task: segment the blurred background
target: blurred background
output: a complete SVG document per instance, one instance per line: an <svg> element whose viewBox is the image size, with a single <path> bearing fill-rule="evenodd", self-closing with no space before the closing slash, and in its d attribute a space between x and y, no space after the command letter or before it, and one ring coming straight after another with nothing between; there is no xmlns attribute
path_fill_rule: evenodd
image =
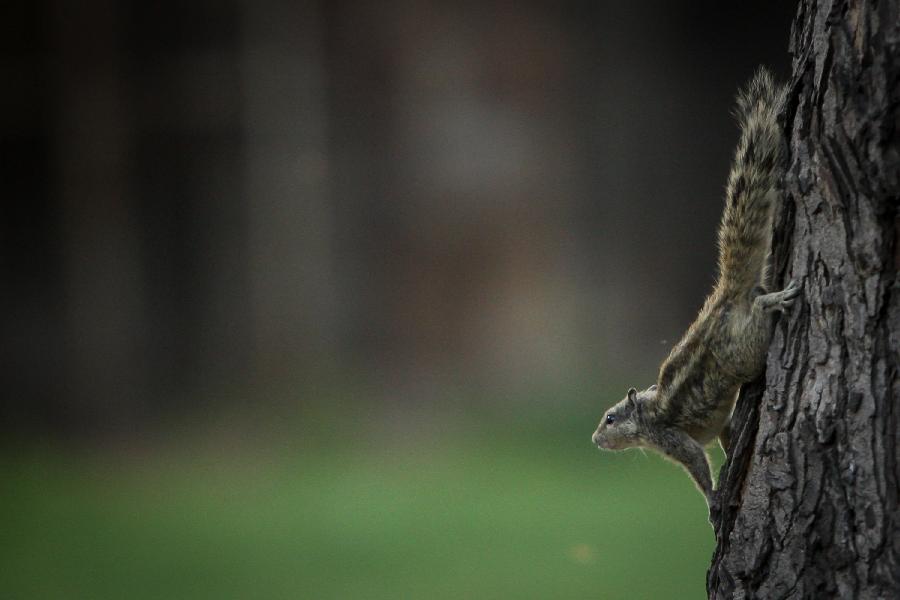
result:
<svg viewBox="0 0 900 600"><path fill-rule="evenodd" d="M0 588L8 598L702 598L713 541L702 497L679 469L643 453L601 454L588 441L601 413L631 385L646 386L701 304L715 277L715 236L727 170L738 132L730 113L736 89L763 63L786 79L793 3L697 2L373 2L33 0L0 8L0 149L4 175L2 345L3 402L0 411Z"/></svg>

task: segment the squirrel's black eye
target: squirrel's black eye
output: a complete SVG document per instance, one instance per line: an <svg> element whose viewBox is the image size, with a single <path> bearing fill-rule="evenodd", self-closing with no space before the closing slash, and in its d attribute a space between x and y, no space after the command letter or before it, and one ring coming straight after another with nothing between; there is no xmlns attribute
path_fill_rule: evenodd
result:
<svg viewBox="0 0 900 600"><path fill-rule="evenodd" d="M615 416L609 413L606 417L605 421L607 425L612 425L615 421Z"/></svg>

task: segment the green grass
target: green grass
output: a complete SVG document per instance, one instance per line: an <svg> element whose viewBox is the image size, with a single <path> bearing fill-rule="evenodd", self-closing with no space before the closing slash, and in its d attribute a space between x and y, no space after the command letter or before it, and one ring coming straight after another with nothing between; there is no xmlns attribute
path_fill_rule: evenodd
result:
<svg viewBox="0 0 900 600"><path fill-rule="evenodd" d="M705 597L705 572L714 542L703 499L679 468L642 453L604 454L589 446L588 432L529 425L508 436L487 422L434 429L426 439L404 439L404 435L351 435L343 444L284 444L259 452L238 448L226 438L203 447L73 455L60 451L12 452L2 461L0 583L3 598L218 598L533 598L680 599Z"/></svg>

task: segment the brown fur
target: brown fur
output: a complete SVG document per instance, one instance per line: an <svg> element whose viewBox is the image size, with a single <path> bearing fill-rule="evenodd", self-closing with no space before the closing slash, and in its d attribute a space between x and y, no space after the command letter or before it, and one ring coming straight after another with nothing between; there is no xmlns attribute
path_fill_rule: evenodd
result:
<svg viewBox="0 0 900 600"><path fill-rule="evenodd" d="M772 312L789 307L801 290L792 282L784 291L766 294L766 266L771 235L771 226L781 154L782 134L776 118L784 95L766 70L760 69L738 98L737 116L742 130L727 184L725 209L719 230L719 279L695 321L662 364L657 384L641 392L631 389L625 398L606 412L592 439L600 448L617 450L632 447L650 447L685 467L712 507L713 491L708 460L703 446L717 437L726 439L730 417L740 385L755 378L763 370L769 341Z"/></svg>

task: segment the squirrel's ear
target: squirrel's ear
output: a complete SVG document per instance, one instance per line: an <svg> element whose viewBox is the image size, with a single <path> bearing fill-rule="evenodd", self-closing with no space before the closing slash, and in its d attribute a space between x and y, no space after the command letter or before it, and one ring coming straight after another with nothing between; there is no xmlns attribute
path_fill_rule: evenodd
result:
<svg viewBox="0 0 900 600"><path fill-rule="evenodd" d="M656 391L657 387L658 387L657 384L652 384L648 389L648 391Z"/></svg>
<svg viewBox="0 0 900 600"><path fill-rule="evenodd" d="M632 387L628 390L627 395L628 400L632 403L632 404L636 402L636 399L637 393L636 389Z"/></svg>

